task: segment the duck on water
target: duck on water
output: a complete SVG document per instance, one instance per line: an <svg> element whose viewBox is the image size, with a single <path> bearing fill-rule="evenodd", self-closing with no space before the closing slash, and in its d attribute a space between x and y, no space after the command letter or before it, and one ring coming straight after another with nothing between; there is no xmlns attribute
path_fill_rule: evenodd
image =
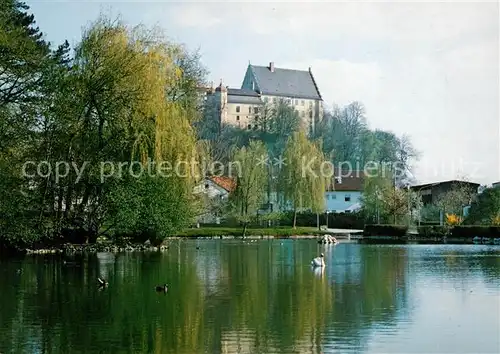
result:
<svg viewBox="0 0 500 354"><path fill-rule="evenodd" d="M157 292L162 292L167 293L168 289L168 284L163 284L165 285L159 285L155 287L157 288L155 288Z"/></svg>
<svg viewBox="0 0 500 354"><path fill-rule="evenodd" d="M315 258L311 261L311 265L314 267L325 267L324 256L324 255L322 252L320 256Z"/></svg>

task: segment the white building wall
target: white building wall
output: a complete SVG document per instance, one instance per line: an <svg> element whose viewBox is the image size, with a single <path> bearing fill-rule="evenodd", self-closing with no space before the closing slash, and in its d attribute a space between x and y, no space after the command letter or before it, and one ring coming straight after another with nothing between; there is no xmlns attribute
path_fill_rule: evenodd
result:
<svg viewBox="0 0 500 354"><path fill-rule="evenodd" d="M340 213L344 211L355 204L361 202L361 197L362 193L359 191L333 191L325 193L326 209L327 211Z"/></svg>

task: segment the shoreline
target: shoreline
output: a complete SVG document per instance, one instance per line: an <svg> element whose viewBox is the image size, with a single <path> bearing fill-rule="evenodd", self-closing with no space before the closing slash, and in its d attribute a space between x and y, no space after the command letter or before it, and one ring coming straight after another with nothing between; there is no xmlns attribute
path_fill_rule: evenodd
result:
<svg viewBox="0 0 500 354"><path fill-rule="evenodd" d="M138 243L116 244L103 242L99 242L91 244L73 244L69 243L61 245L57 247L43 247L34 249L28 248L11 252L6 250L5 255L44 255L79 254L83 253L92 254L104 252L105 253L140 252L166 252L172 242L200 240L237 240L241 241L250 240L281 240L285 239L298 240L317 240L319 244L326 244L320 241L324 238L324 234L309 235L285 235L281 236L271 235L248 235L244 237L231 235L189 236L176 236L170 237L163 241L160 245L156 246L147 243ZM499 245L490 240L483 242L476 242L471 238L433 237L414 237L369 236L347 235L346 234L333 236L342 243L376 244L397 245L409 244L430 245L456 244L465 245Z"/></svg>
<svg viewBox="0 0 500 354"><path fill-rule="evenodd" d="M324 235L296 235L286 236L264 235L249 235L244 237L231 235L219 235L215 236L175 236L169 237L157 246L146 243L137 243L117 244L100 242L89 244L75 244L69 243L54 247L27 248L22 250L18 250L12 254L36 255L49 254L71 254L86 253L91 254L103 252L109 253L132 252L166 252L169 248L171 242L187 240L241 240L239 241L252 240L295 239L293 240L301 239L320 240ZM12 252L6 251L7 255ZM341 239L343 237L336 237Z"/></svg>

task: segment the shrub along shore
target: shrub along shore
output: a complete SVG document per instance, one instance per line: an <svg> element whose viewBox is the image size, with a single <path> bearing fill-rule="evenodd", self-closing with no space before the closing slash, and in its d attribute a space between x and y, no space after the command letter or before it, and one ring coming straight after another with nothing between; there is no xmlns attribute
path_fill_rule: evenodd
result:
<svg viewBox="0 0 500 354"><path fill-rule="evenodd" d="M136 237L100 238L92 242L71 243L67 242L58 244L55 242L48 244L34 245L25 249L11 250L3 250L7 253L36 254L60 254L108 252L159 252L168 250L170 243L181 240L192 239L261 239L284 238L312 238L316 239L325 233L314 227L298 227L294 229L290 227L258 228L254 227L246 228L245 237L242 237L243 227L202 227L200 228L189 228L177 233L173 236L165 238L161 243L155 242L151 243L149 239L144 242L138 242Z"/></svg>
<svg viewBox="0 0 500 354"><path fill-rule="evenodd" d="M363 242L370 243L411 243L415 242L420 243L453 243L470 244L474 243L493 244L500 244L500 226L454 225L456 226L444 225L428 225L417 227L417 233L410 233L408 226L396 225L381 225L371 224L365 226L363 236Z"/></svg>

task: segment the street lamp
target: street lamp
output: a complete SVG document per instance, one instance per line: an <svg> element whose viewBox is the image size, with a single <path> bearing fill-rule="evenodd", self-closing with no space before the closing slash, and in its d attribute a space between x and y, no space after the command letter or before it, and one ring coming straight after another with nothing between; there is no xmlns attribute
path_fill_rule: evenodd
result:
<svg viewBox="0 0 500 354"><path fill-rule="evenodd" d="M376 191L376 206L377 220L377 224L380 224L380 218L379 205L379 201L382 199L381 194L377 186Z"/></svg>
<svg viewBox="0 0 500 354"><path fill-rule="evenodd" d="M408 198L407 196L408 202L408 227L410 227L411 221L411 213L410 196L410 184L408 184L407 186L407 190Z"/></svg>

